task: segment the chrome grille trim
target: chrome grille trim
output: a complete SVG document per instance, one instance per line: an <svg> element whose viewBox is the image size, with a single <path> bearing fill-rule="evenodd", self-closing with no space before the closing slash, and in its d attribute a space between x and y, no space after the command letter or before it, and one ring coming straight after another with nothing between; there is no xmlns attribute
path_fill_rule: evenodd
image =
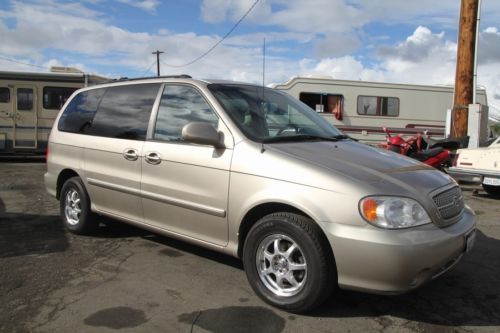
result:
<svg viewBox="0 0 500 333"><path fill-rule="evenodd" d="M448 225L454 222L461 217L464 211L465 206L462 192L458 186L454 186L443 191L433 196L432 198L438 209L439 214L443 221L442 225Z"/></svg>

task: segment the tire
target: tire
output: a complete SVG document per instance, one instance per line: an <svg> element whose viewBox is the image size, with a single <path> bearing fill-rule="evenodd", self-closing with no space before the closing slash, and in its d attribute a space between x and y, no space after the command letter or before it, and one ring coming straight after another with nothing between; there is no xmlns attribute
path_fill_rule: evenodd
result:
<svg viewBox="0 0 500 333"><path fill-rule="evenodd" d="M90 200L87 192L80 178L78 177L72 177L66 181L62 187L60 197L60 215L64 225L69 231L75 234L89 234L96 230L98 223L94 215L90 209Z"/></svg>
<svg viewBox="0 0 500 333"><path fill-rule="evenodd" d="M500 197L500 186L496 186L488 185L483 184L483 189L490 195L494 197Z"/></svg>
<svg viewBox="0 0 500 333"><path fill-rule="evenodd" d="M250 230L245 241L243 251L243 263L248 280L255 293L264 301L274 306L291 312L300 313L309 311L316 307L326 300L337 285L337 276L334 258L326 239L320 228L310 219L297 214L283 212L268 215L259 220ZM294 250L289 249L295 246Z"/></svg>

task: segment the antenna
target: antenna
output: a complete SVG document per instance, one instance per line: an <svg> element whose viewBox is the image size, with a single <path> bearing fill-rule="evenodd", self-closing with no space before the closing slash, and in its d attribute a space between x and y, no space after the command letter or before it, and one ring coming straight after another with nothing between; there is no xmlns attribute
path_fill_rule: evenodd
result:
<svg viewBox="0 0 500 333"><path fill-rule="evenodd" d="M265 84L265 56L266 40L264 36L263 43L263 60L262 79L262 105L264 102ZM265 152L265 148L264 143L262 140L261 147L261 153L263 153Z"/></svg>
<svg viewBox="0 0 500 333"><path fill-rule="evenodd" d="M264 95L265 81L265 67L266 49L266 39L264 36L263 43L263 61L262 78L262 99L264 99Z"/></svg>

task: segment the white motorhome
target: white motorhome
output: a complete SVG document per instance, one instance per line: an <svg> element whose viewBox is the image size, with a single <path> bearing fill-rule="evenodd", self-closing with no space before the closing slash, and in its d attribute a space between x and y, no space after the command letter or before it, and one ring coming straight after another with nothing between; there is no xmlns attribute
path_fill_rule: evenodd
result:
<svg viewBox="0 0 500 333"><path fill-rule="evenodd" d="M274 88L285 91L297 98L322 115L333 124L347 134L363 142L380 142L385 140L384 127L389 128L391 132L406 135L413 135L419 132L427 131L428 135L437 138L444 137L447 113L447 109L451 109L453 101L453 86L445 86L417 85L343 80L320 77L303 77L297 76L282 84L274 85ZM486 91L482 89L477 89L477 103L487 107Z"/></svg>
<svg viewBox="0 0 500 333"><path fill-rule="evenodd" d="M54 120L62 106L74 91L82 87L105 82L109 79L95 75L86 74L73 68L59 67L52 67L51 72L43 73L0 71L0 155L28 155L43 154L46 149L48 136Z"/></svg>

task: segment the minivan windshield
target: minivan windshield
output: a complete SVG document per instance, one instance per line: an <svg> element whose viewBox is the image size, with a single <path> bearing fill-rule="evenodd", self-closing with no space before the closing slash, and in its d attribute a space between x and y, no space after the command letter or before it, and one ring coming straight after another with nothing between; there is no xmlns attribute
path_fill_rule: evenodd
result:
<svg viewBox="0 0 500 333"><path fill-rule="evenodd" d="M209 84L208 88L224 108L226 112L247 137L252 140L265 143L274 142L321 140L335 141L348 138L340 131L307 106L284 92L263 87L241 84Z"/></svg>

